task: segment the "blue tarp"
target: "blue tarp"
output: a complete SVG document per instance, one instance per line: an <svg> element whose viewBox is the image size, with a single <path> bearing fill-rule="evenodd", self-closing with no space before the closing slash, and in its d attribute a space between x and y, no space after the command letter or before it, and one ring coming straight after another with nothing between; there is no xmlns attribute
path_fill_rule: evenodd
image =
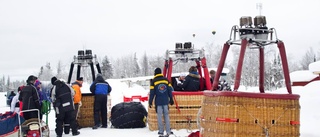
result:
<svg viewBox="0 0 320 137"><path fill-rule="evenodd" d="M11 112L7 112L3 114L0 113L0 136L8 133L13 132L16 127L20 125L19 124L18 116L20 116L21 123L23 123L25 121L24 118L16 113Z"/></svg>

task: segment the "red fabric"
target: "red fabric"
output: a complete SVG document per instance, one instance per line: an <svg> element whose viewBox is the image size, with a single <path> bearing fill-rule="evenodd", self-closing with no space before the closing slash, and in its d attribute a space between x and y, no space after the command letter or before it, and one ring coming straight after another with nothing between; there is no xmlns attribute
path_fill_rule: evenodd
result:
<svg viewBox="0 0 320 137"><path fill-rule="evenodd" d="M198 131L194 132L193 132L189 135L187 136L190 137L200 137L200 132Z"/></svg>
<svg viewBox="0 0 320 137"><path fill-rule="evenodd" d="M21 113L22 110L23 102L21 101L19 101L20 114L22 117L23 115L22 111Z"/></svg>

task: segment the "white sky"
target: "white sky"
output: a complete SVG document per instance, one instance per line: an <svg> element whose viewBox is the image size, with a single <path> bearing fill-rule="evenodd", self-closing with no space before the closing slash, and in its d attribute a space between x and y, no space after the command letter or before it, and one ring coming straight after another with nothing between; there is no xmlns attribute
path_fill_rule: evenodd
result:
<svg viewBox="0 0 320 137"><path fill-rule="evenodd" d="M320 39L318 33L320 30L320 19L318 13L320 13L320 1L316 0L293 0L289 1L285 0L247 0L243 1L235 0L225 0L221 1L205 0L200 1L188 0L181 1L175 0L149 1L151 0L103 0L99 1L95 0L86 1L82 0L70 0L66 1L58 0L53 1L33 0L0 0L0 44L1 48L0 59L1 64L0 71L0 75L10 76L12 80L18 79L20 80L25 79L31 74L37 74L41 66L45 65L47 61L52 63L52 67L56 67L59 59L69 67L73 57L79 49L92 49L94 54L100 57L106 55L110 58L115 58L135 53L136 52L139 58L146 52L148 54L163 55L167 49L173 49L176 42L183 42L190 41L194 42L197 48L204 47L206 43L222 44L229 39L229 35L231 27L238 24L240 16L255 16L259 13L256 7L256 3L263 2L262 14L267 17L267 26L276 28L278 33L278 37L285 42L287 53L296 56L297 60L310 46L319 51L320 43ZM212 29L217 32L214 37L211 33ZM194 39L191 34L197 34Z"/></svg>

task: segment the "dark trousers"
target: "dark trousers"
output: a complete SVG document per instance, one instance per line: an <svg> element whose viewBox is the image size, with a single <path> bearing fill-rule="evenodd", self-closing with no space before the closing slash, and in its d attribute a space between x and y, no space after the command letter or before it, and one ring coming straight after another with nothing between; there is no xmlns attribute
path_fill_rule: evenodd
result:
<svg viewBox="0 0 320 137"><path fill-rule="evenodd" d="M70 123L70 126L72 130L72 133L76 133L77 131L76 123L75 118L75 112L73 109L72 111L68 111L66 112L60 111L59 114L56 114L56 128L55 130L57 135L62 135L63 131L63 127L64 123ZM69 127L64 127L67 128Z"/></svg>
<svg viewBox="0 0 320 137"><path fill-rule="evenodd" d="M107 95L95 95L94 104L94 121L95 125L100 125L101 123L100 124L100 119L101 117L102 125L103 126L107 126Z"/></svg>
<svg viewBox="0 0 320 137"><path fill-rule="evenodd" d="M27 120L33 118L38 118L38 112L36 111L31 111L29 112L23 112L23 116L25 120Z"/></svg>

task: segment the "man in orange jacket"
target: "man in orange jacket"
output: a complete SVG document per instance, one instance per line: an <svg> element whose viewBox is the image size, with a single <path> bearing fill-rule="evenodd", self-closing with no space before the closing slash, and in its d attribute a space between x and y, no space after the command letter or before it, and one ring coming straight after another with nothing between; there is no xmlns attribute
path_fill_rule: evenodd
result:
<svg viewBox="0 0 320 137"><path fill-rule="evenodd" d="M76 122L79 129L79 125L77 120L79 116L79 110L82 105L81 99L82 97L81 89L83 82L83 77L79 77L73 84L72 82L72 88L73 88L75 92L74 99L75 112Z"/></svg>

